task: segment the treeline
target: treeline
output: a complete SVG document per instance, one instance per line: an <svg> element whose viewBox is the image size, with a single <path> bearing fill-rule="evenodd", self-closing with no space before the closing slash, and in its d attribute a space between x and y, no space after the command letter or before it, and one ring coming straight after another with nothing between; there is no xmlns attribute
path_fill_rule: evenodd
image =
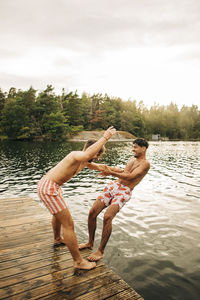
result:
<svg viewBox="0 0 200 300"><path fill-rule="evenodd" d="M25 91L19 90L12 87L7 93L0 90L0 133L1 139L5 138L22 140L26 139L33 140L41 137L51 140L62 140L81 130L100 130L112 125L118 130L127 131L136 136L144 137L151 139L152 134L159 134L172 140L200 140L200 112L197 106L193 105L191 107L183 106L180 110L174 102L167 106L154 105L149 109L145 107L141 100L137 105L136 101L123 101L122 99L99 94L89 95L84 93L80 96L75 92L68 92L67 94L63 88L62 95L56 95L53 88L50 84L45 90L39 93L32 87Z"/></svg>

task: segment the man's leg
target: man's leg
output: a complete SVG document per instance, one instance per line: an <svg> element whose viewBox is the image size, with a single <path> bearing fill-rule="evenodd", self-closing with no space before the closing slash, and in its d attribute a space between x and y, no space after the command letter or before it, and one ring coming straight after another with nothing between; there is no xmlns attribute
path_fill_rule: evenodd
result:
<svg viewBox="0 0 200 300"><path fill-rule="evenodd" d="M54 245L59 245L64 243L64 241L62 237L61 236L61 224L59 220L54 216L56 215L53 215L52 220L52 225L54 237Z"/></svg>
<svg viewBox="0 0 200 300"><path fill-rule="evenodd" d="M104 250L111 234L112 230L112 221L113 219L119 211L119 206L116 204L112 204L114 205L109 206L106 211L104 217L103 225L102 236L101 240L100 245L97 251L91 254L88 258L88 260L92 261L96 261L100 260L103 256Z"/></svg>
<svg viewBox="0 0 200 300"><path fill-rule="evenodd" d="M97 265L96 264L92 264L86 260L81 257L78 247L77 239L74 230L74 223L71 215L67 207L63 210L55 214L55 218L60 222L63 228L63 236L64 242L67 246L73 258L74 262L74 267L80 269L86 269L88 270L93 268Z"/></svg>
<svg viewBox="0 0 200 300"><path fill-rule="evenodd" d="M92 249L93 247L95 234L96 228L96 221L97 217L102 210L106 207L104 203L101 200L97 199L94 203L91 209L90 210L88 217L88 224L89 240L87 243L81 244L79 245L79 249L82 249L87 248Z"/></svg>

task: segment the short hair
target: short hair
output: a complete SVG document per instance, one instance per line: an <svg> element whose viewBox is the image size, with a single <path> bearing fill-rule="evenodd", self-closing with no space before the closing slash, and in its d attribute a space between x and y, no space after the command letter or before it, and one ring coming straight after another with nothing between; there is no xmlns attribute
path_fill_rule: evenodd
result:
<svg viewBox="0 0 200 300"><path fill-rule="evenodd" d="M149 146L149 143L144 139L142 138L138 138L134 140L133 143L134 144L136 144L140 146L140 147L144 147L142 146L146 147L146 150Z"/></svg>
<svg viewBox="0 0 200 300"><path fill-rule="evenodd" d="M85 150L98 141L94 139L89 139L85 144L83 150ZM104 153L106 148L104 147L106 146L101 146L103 147L99 150L98 154L99 156Z"/></svg>

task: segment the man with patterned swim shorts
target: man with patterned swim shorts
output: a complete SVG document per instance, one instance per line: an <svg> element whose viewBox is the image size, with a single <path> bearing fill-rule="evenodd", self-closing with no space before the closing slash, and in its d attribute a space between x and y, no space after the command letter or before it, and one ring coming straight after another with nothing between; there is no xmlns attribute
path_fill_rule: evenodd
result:
<svg viewBox="0 0 200 300"><path fill-rule="evenodd" d="M99 200L107 207L110 205L114 204L118 205L119 209L120 210L125 204L125 203L129 201L131 197L132 191L129 187L124 185L120 183L116 180L116 181L111 182L108 184L106 186L103 190L103 192L96 198Z"/></svg>
<svg viewBox="0 0 200 300"><path fill-rule="evenodd" d="M91 163L90 169L91 167L95 170L100 171L102 176L113 175L111 176L118 177L118 179L114 181L107 184L103 191L97 198L89 212L88 221L89 240L87 243L79 245L79 249L90 248L88 249L93 249L94 240L96 227L96 219L99 214L103 209L107 207L106 211L104 215L102 235L100 244L98 249L88 257L88 260L93 261L97 261L101 259L104 255L104 251L112 231L112 220L123 206L130 200L134 187L138 184L147 173L150 168L150 163L146 159L146 151L148 147L148 143L145 139L139 138L133 141L133 151L134 155L129 161L126 166L124 170L119 168L115 167L104 166L104 170L102 173L101 169L100 164Z"/></svg>
<svg viewBox="0 0 200 300"><path fill-rule="evenodd" d="M82 258L78 246L78 244L74 230L74 223L71 215L63 198L61 187L64 183L68 181L79 172L88 165L90 166L91 161L98 158L105 150L104 145L112 136L116 132L115 128L111 127L106 130L101 138L97 141L88 141L85 145L83 151L72 151L65 157L41 179L38 184L38 194L41 200L53 216L52 219L52 224L54 235L54 243L57 244L62 242L66 244L72 256L74 268L90 270L89 269L96 267L96 263L88 261ZM61 225L63 229L63 240L60 235ZM102 168L99 168L100 171L104 170L103 166Z"/></svg>

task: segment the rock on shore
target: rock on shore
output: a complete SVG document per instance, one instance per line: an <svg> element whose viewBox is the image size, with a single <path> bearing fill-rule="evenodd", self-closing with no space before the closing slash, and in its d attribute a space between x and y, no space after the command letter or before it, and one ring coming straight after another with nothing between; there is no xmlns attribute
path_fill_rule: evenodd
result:
<svg viewBox="0 0 200 300"><path fill-rule="evenodd" d="M104 131L82 131L77 134L73 136L72 136L67 140L72 141L79 141L84 142L88 140L89 139L95 139L97 140L103 136ZM117 131L116 133L109 141L117 142L127 141L131 141L136 138L135 136L128 132L124 131Z"/></svg>

